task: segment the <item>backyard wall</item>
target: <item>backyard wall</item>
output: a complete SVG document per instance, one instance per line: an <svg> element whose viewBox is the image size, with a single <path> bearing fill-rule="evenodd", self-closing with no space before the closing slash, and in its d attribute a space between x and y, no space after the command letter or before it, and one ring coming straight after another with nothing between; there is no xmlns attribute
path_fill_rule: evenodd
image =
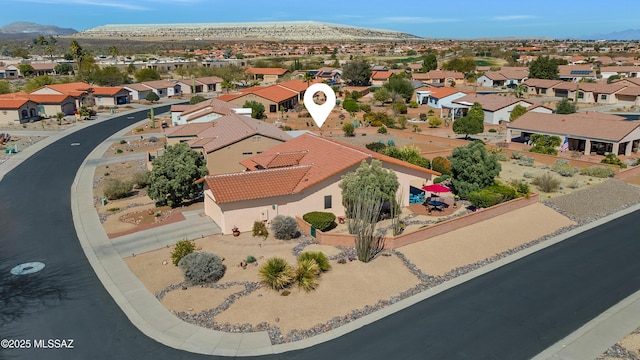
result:
<svg viewBox="0 0 640 360"><path fill-rule="evenodd" d="M384 249L394 249L431 238L446 233L496 217L521 208L534 204L538 202L538 194L532 194L527 198L519 198L484 209L460 216L434 224L429 225L425 228L395 236L384 237ZM354 247L354 236L349 234L339 233L341 234L327 233L316 230L316 241L322 245L350 247ZM297 223L301 230L307 234L311 234L311 225L305 221L300 217L296 216Z"/></svg>

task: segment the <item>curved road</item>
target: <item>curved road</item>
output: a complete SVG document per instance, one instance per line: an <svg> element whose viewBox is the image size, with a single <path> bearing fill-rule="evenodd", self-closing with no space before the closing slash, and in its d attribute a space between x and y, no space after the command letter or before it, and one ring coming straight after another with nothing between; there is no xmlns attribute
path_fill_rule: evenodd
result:
<svg viewBox="0 0 640 360"><path fill-rule="evenodd" d="M409 308L336 339L307 349L262 358L270 359L529 359L640 288L640 243L635 232L640 214L635 212L578 235L425 300ZM0 350L0 359L206 359L212 358L169 348L145 336L133 326L111 298L95 275L78 242L71 216L70 190L76 173L84 158L100 143L117 131L146 117L146 110L132 115L117 117L72 133L35 154L4 177L0 184L0 338L27 339L74 339L73 349L28 349ZM40 273L18 277L8 273L17 263L43 261L47 266Z"/></svg>

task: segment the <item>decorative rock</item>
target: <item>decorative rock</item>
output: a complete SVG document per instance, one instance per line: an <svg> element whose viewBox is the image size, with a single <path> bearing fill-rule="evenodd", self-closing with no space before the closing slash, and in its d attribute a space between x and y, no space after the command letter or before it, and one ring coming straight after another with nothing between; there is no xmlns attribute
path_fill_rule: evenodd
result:
<svg viewBox="0 0 640 360"><path fill-rule="evenodd" d="M168 264L167 260L165 260L161 263L164 265L167 265Z"/></svg>

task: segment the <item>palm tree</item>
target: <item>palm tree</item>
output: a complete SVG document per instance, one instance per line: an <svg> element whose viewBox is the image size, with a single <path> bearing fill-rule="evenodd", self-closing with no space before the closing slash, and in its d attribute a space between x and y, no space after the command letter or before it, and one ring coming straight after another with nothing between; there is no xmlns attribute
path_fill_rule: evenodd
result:
<svg viewBox="0 0 640 360"><path fill-rule="evenodd" d="M523 98L525 93L526 93L527 89L525 86L520 84L521 85L517 85L514 89L514 93L517 99L518 98Z"/></svg>
<svg viewBox="0 0 640 360"><path fill-rule="evenodd" d="M53 48L51 45L47 45L45 48L45 51L50 57L52 61L54 49Z"/></svg>
<svg viewBox="0 0 640 360"><path fill-rule="evenodd" d="M77 68L79 71L79 58L81 57L82 53L82 48L77 41L78 40L72 40L70 44L71 54L73 56L74 60L74 68Z"/></svg>
<svg viewBox="0 0 640 360"><path fill-rule="evenodd" d="M113 45L109 47L109 53L116 61L117 64L117 57L119 53L119 52L116 46L114 45Z"/></svg>
<svg viewBox="0 0 640 360"><path fill-rule="evenodd" d="M307 84L308 87L310 83L310 82L314 80L316 78L310 73L312 72L306 71L303 77L303 82L304 80Z"/></svg>

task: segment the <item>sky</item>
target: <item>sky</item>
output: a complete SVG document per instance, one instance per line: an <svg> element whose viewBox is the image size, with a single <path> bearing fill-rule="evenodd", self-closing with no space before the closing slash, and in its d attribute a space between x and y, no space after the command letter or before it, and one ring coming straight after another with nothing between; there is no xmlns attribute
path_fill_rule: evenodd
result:
<svg viewBox="0 0 640 360"><path fill-rule="evenodd" d="M498 0L414 1L372 0L366 1L322 0L316 1L294 0L248 0L240 1L218 0L11 0L4 2L0 14L0 26L20 21L84 30L107 24L144 24L240 22L301 21L315 21L405 32L422 37L443 38L525 37L576 38L586 36L640 28L640 22L637 17L640 12L640 0L618 0L610 4L594 0L569 1L555 0Z"/></svg>

